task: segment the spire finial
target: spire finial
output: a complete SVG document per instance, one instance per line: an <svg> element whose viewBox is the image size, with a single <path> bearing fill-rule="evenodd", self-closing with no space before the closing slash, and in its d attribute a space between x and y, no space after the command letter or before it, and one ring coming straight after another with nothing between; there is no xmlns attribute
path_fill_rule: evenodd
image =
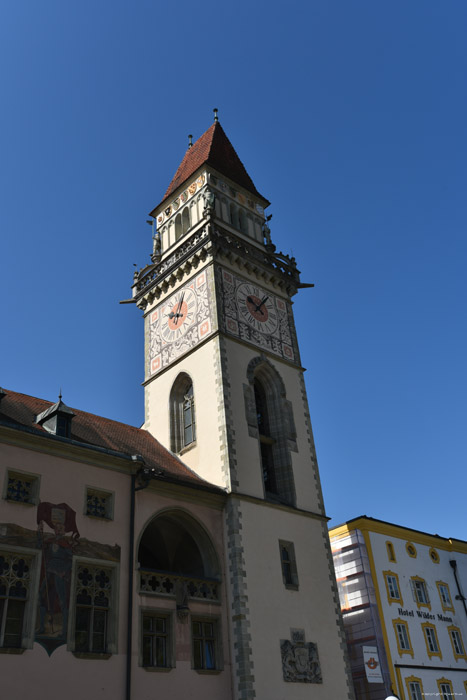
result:
<svg viewBox="0 0 467 700"><path fill-rule="evenodd" d="M214 115L214 122L218 122L218 109L216 108L213 109Z"/></svg>
<svg viewBox="0 0 467 700"><path fill-rule="evenodd" d="M188 148L190 149L193 145L192 140L193 136L194 135L190 134L188 136Z"/></svg>
<svg viewBox="0 0 467 700"><path fill-rule="evenodd" d="M63 400L62 399L62 389L60 386L59 395L59 401Z"/></svg>

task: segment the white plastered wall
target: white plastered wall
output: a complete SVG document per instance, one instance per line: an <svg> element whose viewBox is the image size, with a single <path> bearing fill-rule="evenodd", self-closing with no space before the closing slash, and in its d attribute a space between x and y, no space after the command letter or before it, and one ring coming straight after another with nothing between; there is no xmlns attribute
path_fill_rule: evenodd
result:
<svg viewBox="0 0 467 700"><path fill-rule="evenodd" d="M309 517L268 506L261 507L244 501L241 506L244 555L251 637L252 657L257 697L272 700L319 698L348 698L347 680L336 617L336 607L330 582L330 572L321 521ZM305 641L317 643L323 681L322 684L284 682L281 662L280 639L291 639L291 628L303 629L305 633ZM298 591L287 589L283 583L278 540L294 542L299 587Z"/></svg>

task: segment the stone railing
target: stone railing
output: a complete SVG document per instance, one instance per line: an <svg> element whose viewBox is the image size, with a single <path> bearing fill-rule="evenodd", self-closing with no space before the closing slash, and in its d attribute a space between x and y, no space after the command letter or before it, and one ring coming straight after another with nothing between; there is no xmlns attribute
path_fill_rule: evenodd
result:
<svg viewBox="0 0 467 700"><path fill-rule="evenodd" d="M189 577L173 574L149 570L139 570L139 592L142 594L155 595L159 595L171 597L179 597L182 590L188 598L199 600L219 601L219 582L212 579L205 579Z"/></svg>

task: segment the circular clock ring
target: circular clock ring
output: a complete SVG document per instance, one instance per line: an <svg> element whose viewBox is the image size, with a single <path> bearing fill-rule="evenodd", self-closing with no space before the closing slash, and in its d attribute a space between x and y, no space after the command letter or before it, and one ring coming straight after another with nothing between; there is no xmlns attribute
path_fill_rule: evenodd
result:
<svg viewBox="0 0 467 700"><path fill-rule="evenodd" d="M182 337L191 326L195 323L196 319L197 304L196 295L192 289L188 288L180 290L168 299L162 310L161 331L163 340L167 343L177 340Z"/></svg>
<svg viewBox="0 0 467 700"><path fill-rule="evenodd" d="M272 333L276 330L278 323L278 316L276 307L272 295L250 283L243 283L238 286L236 293L237 307L240 315L245 322L256 330L265 333Z"/></svg>

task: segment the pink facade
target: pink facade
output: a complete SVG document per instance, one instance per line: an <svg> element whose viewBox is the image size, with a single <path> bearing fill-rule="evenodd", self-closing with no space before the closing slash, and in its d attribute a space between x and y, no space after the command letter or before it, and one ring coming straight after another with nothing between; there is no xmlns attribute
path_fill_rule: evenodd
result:
<svg viewBox="0 0 467 700"><path fill-rule="evenodd" d="M43 430L33 421L18 427L11 418L24 408L21 395L8 392L1 403L2 415L0 454L0 484L4 487L0 504L0 614L1 626L0 663L3 692L7 698L34 697L57 697L126 699L128 681L134 698L183 696L190 687L190 697L231 697L230 651L227 630L223 530L223 493L198 479L173 474L161 459L159 473L141 477L145 459L91 445L73 443ZM135 486L134 507L133 595L131 609L131 665L128 661L128 600L130 565L129 556L132 511L132 482ZM100 426L100 443L105 443L106 431ZM79 430L80 411L72 418Z"/></svg>

